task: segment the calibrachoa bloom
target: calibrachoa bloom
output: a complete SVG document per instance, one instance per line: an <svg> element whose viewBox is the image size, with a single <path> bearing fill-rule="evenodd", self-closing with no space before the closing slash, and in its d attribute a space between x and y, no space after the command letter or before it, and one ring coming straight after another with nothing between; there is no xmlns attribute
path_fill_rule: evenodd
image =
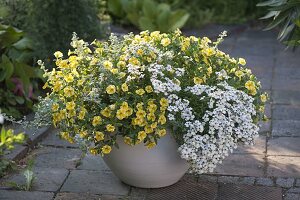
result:
<svg viewBox="0 0 300 200"><path fill-rule="evenodd" d="M169 34L144 31L137 35L129 34L119 38L112 34L108 42L93 41L92 45L78 39L75 33L71 43L72 48L66 56L59 52L55 53L57 68L50 71L45 71L45 75L48 79L44 87L51 89L43 105L49 105L53 124L61 129L61 137L71 142L77 142L84 143L89 149L92 154L109 154L116 143L117 136L121 136L126 144L131 145L142 143L148 148L154 148L159 139L167 134L168 128L179 144L178 150L182 158L187 160L191 165L190 172L202 173L212 171L239 143L248 144L253 144L254 139L258 134L257 122L263 118L264 104L267 100L267 95L260 92L260 84L250 70L243 67L247 62L242 58L234 59L217 48L225 35L221 34L219 39L215 42L211 42L208 38L184 37L179 30ZM44 70L43 62L38 61Z"/></svg>

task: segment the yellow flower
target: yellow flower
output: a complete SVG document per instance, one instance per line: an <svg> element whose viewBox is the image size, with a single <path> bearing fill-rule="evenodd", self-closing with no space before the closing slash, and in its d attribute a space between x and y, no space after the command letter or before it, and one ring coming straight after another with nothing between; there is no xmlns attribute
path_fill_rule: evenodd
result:
<svg viewBox="0 0 300 200"><path fill-rule="evenodd" d="M74 89L71 87L69 86L64 88L64 93L66 97L70 97L74 95Z"/></svg>
<svg viewBox="0 0 300 200"><path fill-rule="evenodd" d="M127 92L128 90L128 85L125 83L124 82L121 86L121 88L123 92Z"/></svg>
<svg viewBox="0 0 300 200"><path fill-rule="evenodd" d="M80 135L81 138L85 138L88 134L88 132L86 131L80 131L79 135Z"/></svg>
<svg viewBox="0 0 300 200"><path fill-rule="evenodd" d="M86 112L87 111L81 110L78 115L78 119L82 120L83 119L84 119Z"/></svg>
<svg viewBox="0 0 300 200"><path fill-rule="evenodd" d="M195 84L202 84L203 83L203 79L199 77L194 77L194 79L193 79Z"/></svg>
<svg viewBox="0 0 300 200"><path fill-rule="evenodd" d="M94 116L92 123L92 124L94 127L100 124L101 124L102 120L103 119L99 116Z"/></svg>
<svg viewBox="0 0 300 200"><path fill-rule="evenodd" d="M244 58L239 58L238 61L238 63L244 66L245 64L246 66L246 62Z"/></svg>
<svg viewBox="0 0 300 200"><path fill-rule="evenodd" d="M111 69L113 66L113 64L109 61L104 61L103 64L104 68L108 70L112 70Z"/></svg>
<svg viewBox="0 0 300 200"><path fill-rule="evenodd" d="M132 139L130 137L126 136L124 138L124 143L131 146L132 144Z"/></svg>
<svg viewBox="0 0 300 200"><path fill-rule="evenodd" d="M96 150L98 149L92 148L91 147L90 152L92 155L97 155L98 151Z"/></svg>
<svg viewBox="0 0 300 200"><path fill-rule="evenodd" d="M159 123L163 125L164 124L166 123L166 117L164 115L160 115L158 121Z"/></svg>
<svg viewBox="0 0 300 200"><path fill-rule="evenodd" d="M103 132L97 131L95 133L95 139L96 141L100 141L104 140L104 136Z"/></svg>
<svg viewBox="0 0 300 200"><path fill-rule="evenodd" d="M146 92L149 93L153 92L153 90L152 86L149 85L145 87Z"/></svg>
<svg viewBox="0 0 300 200"><path fill-rule="evenodd" d="M265 103L267 100L267 96L264 94L263 93L260 97L262 102Z"/></svg>
<svg viewBox="0 0 300 200"><path fill-rule="evenodd" d="M109 125L106 125L106 130L109 132L114 132L115 131L115 127L111 124L107 124Z"/></svg>
<svg viewBox="0 0 300 200"><path fill-rule="evenodd" d="M136 93L137 94L141 96L145 93L144 89L139 89L135 91Z"/></svg>
<svg viewBox="0 0 300 200"><path fill-rule="evenodd" d="M120 61L117 63L117 67L123 68L126 67L126 62L122 61Z"/></svg>
<svg viewBox="0 0 300 200"><path fill-rule="evenodd" d="M166 133L166 129L161 129L156 132L158 136L159 135L161 137L165 136L167 132Z"/></svg>
<svg viewBox="0 0 300 200"><path fill-rule="evenodd" d="M139 60L137 58L133 57L131 57L128 61L130 64L139 66L140 64Z"/></svg>
<svg viewBox="0 0 300 200"><path fill-rule="evenodd" d="M150 121L155 121L156 117L154 113L150 113L148 114L147 115L147 119Z"/></svg>
<svg viewBox="0 0 300 200"><path fill-rule="evenodd" d="M209 67L207 70L207 76L210 76L212 73L212 67Z"/></svg>
<svg viewBox="0 0 300 200"><path fill-rule="evenodd" d="M165 98L161 98L160 101L160 105L163 107L168 107L168 100Z"/></svg>
<svg viewBox="0 0 300 200"><path fill-rule="evenodd" d="M160 31L153 31L155 32L151 32L150 36L154 38L155 39L159 37L160 35Z"/></svg>
<svg viewBox="0 0 300 200"><path fill-rule="evenodd" d="M63 57L63 53L59 51L56 51L54 54L54 55L57 59Z"/></svg>
<svg viewBox="0 0 300 200"><path fill-rule="evenodd" d="M136 112L136 116L139 117L145 117L146 116L146 112L143 110L139 110Z"/></svg>
<svg viewBox="0 0 300 200"><path fill-rule="evenodd" d="M118 69L114 68L112 70L111 68L111 73L116 74L118 73Z"/></svg>
<svg viewBox="0 0 300 200"><path fill-rule="evenodd" d="M101 112L100 113L104 116L108 118L112 117L111 116L111 111L107 106L105 109L101 110Z"/></svg>
<svg viewBox="0 0 300 200"><path fill-rule="evenodd" d="M143 141L147 136L146 132L144 131L139 131L138 134L138 140Z"/></svg>
<svg viewBox="0 0 300 200"><path fill-rule="evenodd" d="M65 81L69 83L74 81L74 79L72 75L70 74L69 74L64 77Z"/></svg>
<svg viewBox="0 0 300 200"><path fill-rule="evenodd" d="M110 85L106 88L106 92L109 94L114 94L116 91L116 87L114 85Z"/></svg>
<svg viewBox="0 0 300 200"><path fill-rule="evenodd" d="M69 110L74 110L75 106L75 105L74 101L70 101L72 102L67 102L66 105L66 109Z"/></svg>
<svg viewBox="0 0 300 200"><path fill-rule="evenodd" d="M56 103L55 102L52 106L52 111L54 112L58 111L59 107L60 106Z"/></svg>
<svg viewBox="0 0 300 200"><path fill-rule="evenodd" d="M104 145L101 150L102 150L102 153L107 154L109 154L110 153L112 149L111 146L107 145Z"/></svg>
<svg viewBox="0 0 300 200"><path fill-rule="evenodd" d="M137 54L141 56L142 54L143 56L143 50L142 49L138 49L137 52Z"/></svg>
<svg viewBox="0 0 300 200"><path fill-rule="evenodd" d="M125 109L119 109L116 114L116 117L120 120L121 120L127 117L126 111L128 110Z"/></svg>
<svg viewBox="0 0 300 200"><path fill-rule="evenodd" d="M206 48L202 50L202 53L207 56L209 56L207 57L211 56L215 54L215 50L212 48Z"/></svg>
<svg viewBox="0 0 300 200"><path fill-rule="evenodd" d="M168 46L171 42L172 41L168 38L164 38L161 40L161 44L165 47Z"/></svg>
<svg viewBox="0 0 300 200"><path fill-rule="evenodd" d="M148 125L144 127L145 132L148 134L149 134L153 132L153 128L150 126Z"/></svg>
<svg viewBox="0 0 300 200"><path fill-rule="evenodd" d="M255 85L256 84L252 81L247 81L245 84L245 86L249 91L256 90Z"/></svg>
<svg viewBox="0 0 300 200"><path fill-rule="evenodd" d="M241 78L244 74L241 70L240 70L239 70L235 72L235 74L240 80Z"/></svg>
<svg viewBox="0 0 300 200"><path fill-rule="evenodd" d="M150 149L156 146L156 143L154 142L150 142L145 146L149 149Z"/></svg>

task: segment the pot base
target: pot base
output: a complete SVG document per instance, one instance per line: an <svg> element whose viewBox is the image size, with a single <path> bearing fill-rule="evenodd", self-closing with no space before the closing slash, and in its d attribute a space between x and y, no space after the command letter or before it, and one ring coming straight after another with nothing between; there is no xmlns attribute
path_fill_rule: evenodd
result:
<svg viewBox="0 0 300 200"><path fill-rule="evenodd" d="M134 146L130 146L124 143L121 137L117 139L119 149L113 148L110 154L104 156L104 160L113 173L123 182L129 185L141 188L157 188L169 186L179 181L187 171L189 167L188 163L179 156L177 143L170 133L159 139L157 146L151 149L147 149L142 143Z"/></svg>

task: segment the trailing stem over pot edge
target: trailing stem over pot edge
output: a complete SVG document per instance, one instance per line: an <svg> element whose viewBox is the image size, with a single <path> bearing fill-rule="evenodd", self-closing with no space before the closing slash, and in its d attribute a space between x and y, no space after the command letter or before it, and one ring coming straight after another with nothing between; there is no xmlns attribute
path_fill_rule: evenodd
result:
<svg viewBox="0 0 300 200"><path fill-rule="evenodd" d="M252 144L258 133L257 123L264 118L264 105L267 99L267 95L260 92L260 83L249 69L242 67L247 63L243 58L234 59L217 48L226 33L222 33L216 42L212 42L207 38L186 37L178 30L169 34L161 34L157 31L153 32L144 31L137 35L131 34L125 35L121 38L112 35L107 42L94 41L91 45L81 40L74 34L71 44L72 48L66 57L59 51L55 53L57 69L46 71L42 62L38 61L45 71L45 75L48 79L44 87L52 90L40 104L37 113L40 117L39 110L44 113L48 108L52 114L48 115L53 124L61 129L61 137L69 141L84 144L92 154L108 154L116 144L116 138L118 134L124 138L124 142L129 145L144 143L147 148L154 148L158 140L166 134L166 128L170 127L179 146L178 150L182 158L187 160L191 165L190 172L202 173L212 171L239 143Z"/></svg>

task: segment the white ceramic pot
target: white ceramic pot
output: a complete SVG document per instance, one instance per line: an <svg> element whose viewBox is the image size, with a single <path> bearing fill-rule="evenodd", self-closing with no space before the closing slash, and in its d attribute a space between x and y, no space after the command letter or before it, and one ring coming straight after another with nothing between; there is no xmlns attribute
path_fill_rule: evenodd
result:
<svg viewBox="0 0 300 200"><path fill-rule="evenodd" d="M124 143L121 137L117 139L119 149L114 147L110 154L104 156L104 160L112 171L120 180L129 185L142 188L156 188L168 186L173 184L180 180L180 179L187 171L189 167L188 163L185 160L181 159L177 150L178 146L174 138L169 134L168 134L158 140L158 145L149 150L142 143L134 146L130 146Z"/></svg>

